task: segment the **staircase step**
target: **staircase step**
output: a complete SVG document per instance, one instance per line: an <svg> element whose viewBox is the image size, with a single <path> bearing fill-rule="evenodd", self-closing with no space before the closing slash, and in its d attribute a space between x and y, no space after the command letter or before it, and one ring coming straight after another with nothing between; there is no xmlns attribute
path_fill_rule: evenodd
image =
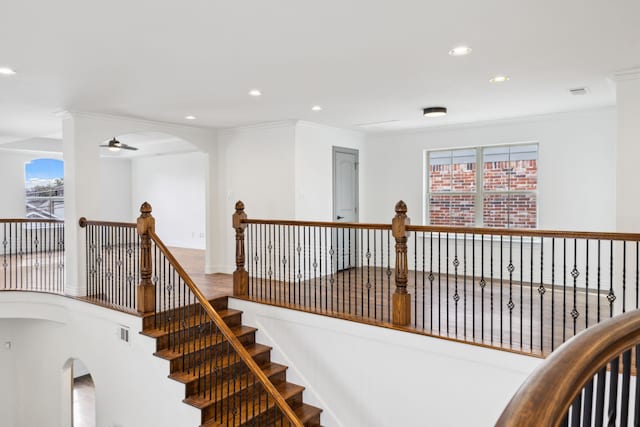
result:
<svg viewBox="0 0 640 427"><path fill-rule="evenodd" d="M306 427L320 427L320 417L322 409L304 403L293 409L296 415Z"/></svg>
<svg viewBox="0 0 640 427"><path fill-rule="evenodd" d="M152 338L156 338L156 351L163 350L170 346L172 342L179 340L183 340L189 337L196 337L199 331L198 329L201 325L205 325L203 330L208 331L208 324L210 320L206 314L198 315L192 315L185 319L177 319L166 325L160 327L144 330L141 333ZM228 326L233 327L241 325L242 311L230 309L226 309L218 312Z"/></svg>
<svg viewBox="0 0 640 427"><path fill-rule="evenodd" d="M199 352L183 358L181 356L170 360L170 377L180 382L188 381L192 378L188 371L196 369L204 352ZM270 362L270 357L271 347L254 343L244 345L249 354L259 366L263 365ZM225 371L241 363L240 357L234 355L232 350L228 355L225 348L218 357L217 362L217 369ZM202 365L203 374L208 374L211 370L210 364L206 360ZM226 372L222 372L218 375L226 375ZM208 350L206 353L210 354Z"/></svg>
<svg viewBox="0 0 640 427"><path fill-rule="evenodd" d="M226 380L218 375L221 384L210 392L205 388L211 376L210 368L202 371L198 377L198 373L192 374L180 372L178 375L173 374L169 377L179 382L185 383L187 389L185 402L191 405L201 409L208 406L213 403L209 397L210 393L213 399L221 400L235 393L242 393L254 385L253 376L250 380L245 372L241 376L236 375L234 379L227 378ZM268 362L260 367L264 373L270 380L274 384L286 381L286 371L288 367L276 363ZM197 387L198 382L200 382L202 392L198 392Z"/></svg>
<svg viewBox="0 0 640 427"><path fill-rule="evenodd" d="M213 334L210 341L208 336L197 337L192 337L187 341L175 346L175 348L166 348L155 352L155 355L167 360L172 360L201 350L213 346L226 342L221 333ZM255 328L242 325L231 327L231 330L238 339L242 342L247 335L253 335L258 330Z"/></svg>
<svg viewBox="0 0 640 427"><path fill-rule="evenodd" d="M272 398L268 398L267 394L263 392L258 401L251 400L248 404L242 403L234 416L232 412L232 408L227 408L227 405L221 405L217 408L219 412L214 419L214 412L203 411L203 425L208 426L216 426L222 420L224 425L241 426L252 420L254 424L261 425L271 425L275 416L280 413L275 408L275 403ZM303 406L302 399L302 394L304 387L294 384L286 382L275 384L276 389L292 408ZM304 415L308 416L307 412L310 409L304 408Z"/></svg>
<svg viewBox="0 0 640 427"><path fill-rule="evenodd" d="M208 387L210 383L216 380L216 376L207 365L206 368L189 372L180 371L170 375L169 377L181 383L185 384L185 394L186 398L185 402L202 409L210 403L209 396L214 396L220 399L226 398L231 392L240 393L253 386L253 379L249 380L246 375L242 375L234 380L225 380L218 371L217 380L223 382L209 392ZM288 367L276 363L268 362L260 367L273 384L286 381L286 371Z"/></svg>
<svg viewBox="0 0 640 427"><path fill-rule="evenodd" d="M199 304L191 304L176 308L169 308L160 312L147 314L143 316L143 330L151 329L155 328L157 324L162 324L168 316L175 318L182 318L189 317L194 310L194 307L199 307ZM221 297L209 300L209 302L215 310L219 312L228 309L228 297ZM162 310L162 307L158 308Z"/></svg>

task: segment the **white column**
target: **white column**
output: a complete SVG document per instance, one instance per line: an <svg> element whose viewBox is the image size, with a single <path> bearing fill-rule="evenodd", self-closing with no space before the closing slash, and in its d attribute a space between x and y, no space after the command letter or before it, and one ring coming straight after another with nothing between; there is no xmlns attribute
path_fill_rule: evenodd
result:
<svg viewBox="0 0 640 427"><path fill-rule="evenodd" d="M640 68L617 73L613 76L616 82L618 133L617 147L616 196L616 229L620 232L640 232Z"/></svg>
<svg viewBox="0 0 640 427"><path fill-rule="evenodd" d="M84 296L86 292L86 270L84 230L79 227L78 222L79 218L83 216L89 219L100 219L100 197L99 184L100 170L99 145L102 140L93 140L90 129L79 119L71 114L64 114L63 119L63 149L65 193L65 294L75 296Z"/></svg>

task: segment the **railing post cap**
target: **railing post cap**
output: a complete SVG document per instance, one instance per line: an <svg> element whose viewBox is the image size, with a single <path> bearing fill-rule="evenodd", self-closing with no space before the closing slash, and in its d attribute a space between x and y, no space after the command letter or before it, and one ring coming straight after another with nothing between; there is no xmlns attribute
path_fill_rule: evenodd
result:
<svg viewBox="0 0 640 427"><path fill-rule="evenodd" d="M152 210L152 209L151 205L147 202L146 201L141 205L140 210L141 214L151 214Z"/></svg>
<svg viewBox="0 0 640 427"><path fill-rule="evenodd" d="M87 219L85 217L81 217L79 220L79 226L83 228L85 228L87 224Z"/></svg>
<svg viewBox="0 0 640 427"><path fill-rule="evenodd" d="M407 212L407 207L406 203L402 200L401 200L397 202L395 206L395 211L397 215L406 214Z"/></svg>
<svg viewBox="0 0 640 427"><path fill-rule="evenodd" d="M240 200L238 200L235 205L236 212L237 211L242 211L246 208L245 207L244 203Z"/></svg>

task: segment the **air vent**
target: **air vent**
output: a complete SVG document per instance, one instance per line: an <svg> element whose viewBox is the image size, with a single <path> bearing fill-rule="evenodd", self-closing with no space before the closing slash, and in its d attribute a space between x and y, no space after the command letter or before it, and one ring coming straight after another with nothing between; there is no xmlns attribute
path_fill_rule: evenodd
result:
<svg viewBox="0 0 640 427"><path fill-rule="evenodd" d="M119 336L120 340L126 343L129 343L130 336L129 333L129 328L125 326L120 325L118 329L119 333Z"/></svg>
<svg viewBox="0 0 640 427"><path fill-rule="evenodd" d="M573 95L579 96L582 95L587 95L588 93L588 88L575 88L573 89L569 89L569 92Z"/></svg>

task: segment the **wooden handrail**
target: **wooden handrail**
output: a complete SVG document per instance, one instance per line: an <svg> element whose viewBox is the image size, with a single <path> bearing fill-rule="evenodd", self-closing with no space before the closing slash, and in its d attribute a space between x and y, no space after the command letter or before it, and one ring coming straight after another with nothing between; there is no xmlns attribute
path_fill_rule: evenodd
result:
<svg viewBox="0 0 640 427"><path fill-rule="evenodd" d="M411 225L406 227L408 231L423 232L432 232L487 235L529 237L569 238L599 240L640 241L640 234L634 233L602 232L588 232L578 231L556 230L511 229L499 228L464 227L446 226L435 226Z"/></svg>
<svg viewBox="0 0 640 427"><path fill-rule="evenodd" d="M2 218L1 220L0 218L0 223L50 223L63 224L64 222L63 220L45 219L38 219L18 218Z"/></svg>
<svg viewBox="0 0 640 427"><path fill-rule="evenodd" d="M243 224L253 224L276 225L307 226L358 229L368 229L391 230L391 224L356 223L344 222L332 222L312 221L290 220L278 220L256 219L250 218L252 219L244 219L240 222Z"/></svg>
<svg viewBox="0 0 640 427"><path fill-rule="evenodd" d="M635 310L612 318L589 328L568 341L552 353L528 378L515 394L498 420L496 427L559 426L567 413L571 404L584 387L604 365L613 359L640 342L640 310Z"/></svg>
<svg viewBox="0 0 640 427"><path fill-rule="evenodd" d="M109 221L104 221L88 220L84 217L81 217L79 220L80 227L84 228L89 225L98 226L124 227L125 228L136 228L136 223L119 222Z"/></svg>
<svg viewBox="0 0 640 427"><path fill-rule="evenodd" d="M238 339L221 317L212 306L180 264L167 248L153 230L149 232L150 237L182 279L193 293L198 301L239 356L255 377L256 376L269 395L271 395L277 405L291 424L297 427L303 427L303 425L285 400L247 351L243 344Z"/></svg>
<svg viewBox="0 0 640 427"><path fill-rule="evenodd" d="M433 232L465 234L494 235L529 237L572 238L598 240L640 241L640 233L602 232L594 232L562 230L514 229L446 226L412 225L407 225L405 230L419 232ZM319 221L281 220L255 219L251 218L240 221L245 224L282 225L328 227L337 228L391 230L392 224L331 222Z"/></svg>

